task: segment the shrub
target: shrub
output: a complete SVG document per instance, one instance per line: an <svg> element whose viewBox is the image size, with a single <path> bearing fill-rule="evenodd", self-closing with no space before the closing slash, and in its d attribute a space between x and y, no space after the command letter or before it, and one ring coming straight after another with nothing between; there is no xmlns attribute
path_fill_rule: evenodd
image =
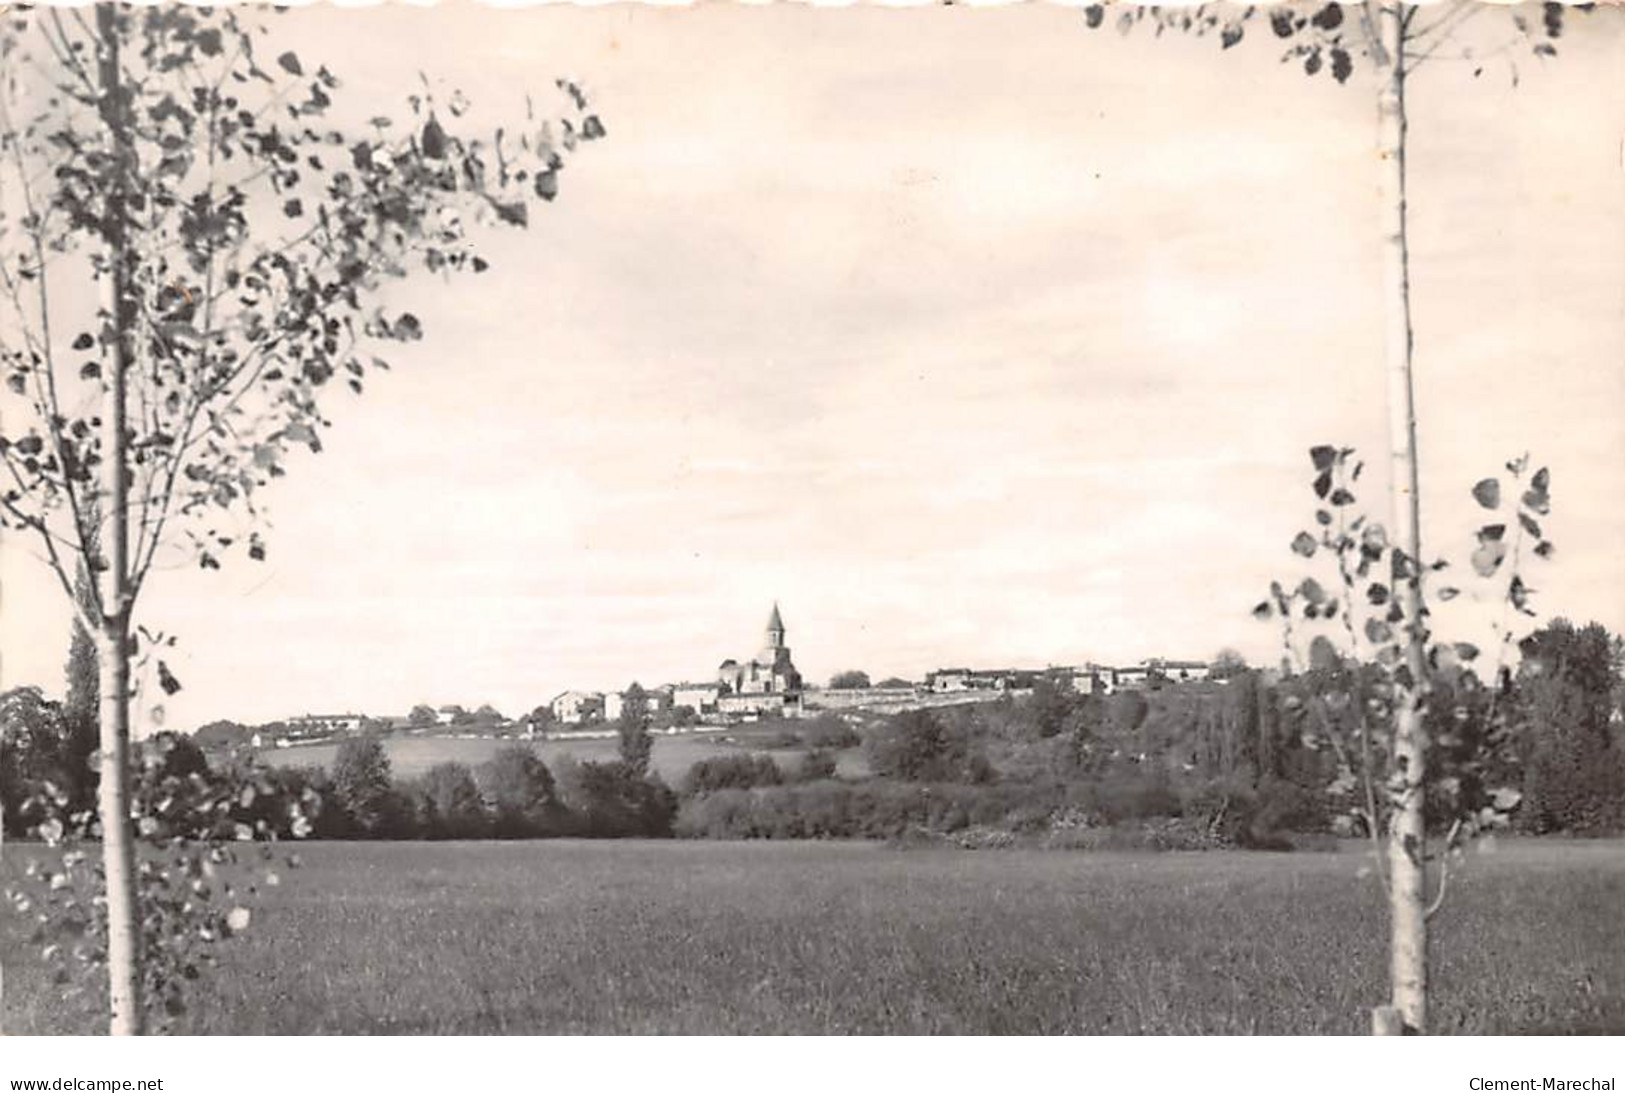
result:
<svg viewBox="0 0 1625 1093"><path fill-rule="evenodd" d="M568 815L559 798L555 779L545 764L528 746L516 744L503 747L476 770L476 779L490 817L491 833L497 838L523 838L561 834L567 828Z"/></svg>
<svg viewBox="0 0 1625 1093"><path fill-rule="evenodd" d="M781 784L783 776L777 763L769 756L740 753L701 759L691 766L684 779L682 792L686 796L696 796L724 789L743 789Z"/></svg>
<svg viewBox="0 0 1625 1093"><path fill-rule="evenodd" d="M748 839L857 838L894 839L916 830L948 834L974 829L1040 830L1060 798L1055 787L907 783L873 780L859 783L820 781L753 789L728 789L684 801L677 820L676 833L689 837Z"/></svg>
<svg viewBox="0 0 1625 1093"><path fill-rule="evenodd" d="M466 765L455 762L443 762L429 769L421 779L416 800L418 807L418 829L425 838L469 839L482 837L488 829L487 818L473 773Z"/></svg>
<svg viewBox="0 0 1625 1093"><path fill-rule="evenodd" d="M348 738L340 744L332 766L333 801L347 821L348 833L363 837L387 835L386 826L393 827L394 813L389 761L380 742L374 736Z"/></svg>
<svg viewBox="0 0 1625 1093"><path fill-rule="evenodd" d="M1537 675L1522 684L1525 750L1524 800L1519 811L1519 826L1534 833L1565 831L1580 834L1601 834L1625 829L1625 759L1610 738L1606 707L1567 671Z"/></svg>
<svg viewBox="0 0 1625 1093"><path fill-rule="evenodd" d="M817 749L840 750L858 746L862 741L855 729L836 714L824 713L804 724L800 732L801 739L807 747Z"/></svg>
<svg viewBox="0 0 1625 1093"><path fill-rule="evenodd" d="M835 778L838 763L835 755L825 750L811 750L804 755L796 771L796 777L800 782L817 781Z"/></svg>
<svg viewBox="0 0 1625 1093"><path fill-rule="evenodd" d="M993 780L993 770L981 748L964 725L948 726L929 710L914 710L895 715L872 732L865 741L865 752L871 768L877 775L915 782L931 781L981 783Z"/></svg>
<svg viewBox="0 0 1625 1093"><path fill-rule="evenodd" d="M1182 816L1183 805L1178 794L1160 776L1137 772L1121 773L1068 787L1067 804L1081 809L1096 822L1108 825L1153 818L1169 818Z"/></svg>
<svg viewBox="0 0 1625 1093"><path fill-rule="evenodd" d="M563 800L570 813L571 832L585 837L665 837L670 835L677 810L676 796L657 775L642 777L635 767L622 761L578 762L568 760L558 763L558 780Z"/></svg>

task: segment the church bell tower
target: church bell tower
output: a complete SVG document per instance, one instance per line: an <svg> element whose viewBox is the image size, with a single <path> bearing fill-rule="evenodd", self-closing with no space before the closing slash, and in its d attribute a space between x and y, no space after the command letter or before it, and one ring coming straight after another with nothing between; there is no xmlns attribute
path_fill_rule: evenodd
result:
<svg viewBox="0 0 1625 1093"><path fill-rule="evenodd" d="M775 651L784 648L785 629L777 603L775 601L766 629L766 649Z"/></svg>

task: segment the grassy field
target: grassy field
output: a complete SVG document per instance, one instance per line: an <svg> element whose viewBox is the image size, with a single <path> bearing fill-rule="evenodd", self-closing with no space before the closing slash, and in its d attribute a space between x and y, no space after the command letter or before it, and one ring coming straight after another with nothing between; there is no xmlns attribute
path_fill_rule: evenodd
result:
<svg viewBox="0 0 1625 1093"><path fill-rule="evenodd" d="M303 850L307 865L269 893L248 936L231 942L181 1030L202 1033L1361 1033L1384 984L1384 917L1374 882L1357 878L1360 853L1127 855L1034 851L899 850L871 844L555 842L519 844L313 844ZM1625 1032L1625 843L1512 843L1470 862L1437 922L1435 1009L1437 1031L1485 1033ZM90 1014L63 1005L21 948L14 921L0 923L5 968L4 1030L14 1034L94 1029ZM23 854L11 849L6 869L18 870Z"/></svg>
<svg viewBox="0 0 1625 1093"><path fill-rule="evenodd" d="M414 778L440 762L456 761L473 767L488 760L498 749L515 741L480 738L394 736L384 741L394 777ZM693 763L713 756L757 750L751 747L751 734L762 735L762 730L748 728L717 734L656 735L652 755L652 765L670 785L678 786ZM566 755L582 760L602 761L616 758L617 742L612 738L538 741L531 747L549 765ZM339 746L335 742L261 751L258 757L271 766L330 766ZM857 749L850 749L837 757L842 775L857 776L867 772ZM798 763L804 751L791 749L766 751L788 769Z"/></svg>

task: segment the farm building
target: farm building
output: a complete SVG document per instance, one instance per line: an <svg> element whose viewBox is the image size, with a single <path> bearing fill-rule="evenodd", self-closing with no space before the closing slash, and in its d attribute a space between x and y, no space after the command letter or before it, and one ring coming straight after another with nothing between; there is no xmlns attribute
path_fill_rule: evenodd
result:
<svg viewBox="0 0 1625 1093"><path fill-rule="evenodd" d="M603 719L605 709L605 698L603 694L596 692L566 691L552 699L550 705L555 719L562 724L580 724L587 721Z"/></svg>

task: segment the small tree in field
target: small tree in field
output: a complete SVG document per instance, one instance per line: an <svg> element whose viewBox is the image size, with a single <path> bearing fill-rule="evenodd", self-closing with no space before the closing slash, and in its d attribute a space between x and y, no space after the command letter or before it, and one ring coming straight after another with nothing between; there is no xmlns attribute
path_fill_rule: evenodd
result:
<svg viewBox="0 0 1625 1093"><path fill-rule="evenodd" d="M1270 597L1255 608L1255 616L1281 622L1285 660L1312 685L1293 689L1287 699L1307 738L1334 750L1339 772L1332 792L1345 800L1348 817L1371 838L1380 876L1394 904L1403 899L1425 941L1427 923L1443 905L1451 869L1474 834L1503 827L1522 795L1507 774L1515 758L1505 660L1516 636L1512 616L1534 616L1523 566L1554 551L1539 523L1550 511L1549 473L1544 467L1530 474L1526 457L1507 463L1509 489L1497 477L1481 480L1471 494L1493 517L1479 528L1468 568L1475 586L1450 582L1448 561L1422 562L1391 541L1385 526L1359 511L1355 490L1363 468L1352 449L1313 448L1315 527L1296 533L1290 549L1323 574L1270 585ZM1491 640L1497 653L1483 678L1474 669L1483 655L1476 642L1435 638L1429 602L1451 601L1465 592L1500 606ZM1430 745L1426 766L1418 770L1405 733L1426 732ZM1398 861L1382 844L1384 831L1398 841ZM1426 593L1413 602L1399 593L1407 585ZM1424 646L1419 665L1409 646L1419 637ZM1374 1016L1379 1025L1404 1016L1402 1011ZM1429 701L1414 708L1417 724L1406 721L1418 694ZM1432 894L1426 889L1429 865L1436 871Z"/></svg>
<svg viewBox="0 0 1625 1093"><path fill-rule="evenodd" d="M1347 83L1361 64L1373 72L1377 123L1377 178L1383 197L1380 232L1385 301L1384 328L1392 473L1391 524L1396 550L1413 559L1422 558L1420 485L1413 373L1415 334L1412 318L1408 195L1409 85L1416 70L1434 61L1466 61L1476 79L1491 60L1507 61L1514 84L1519 79L1513 49L1522 45L1540 57L1553 57L1564 26L1566 4L1544 2L1538 27L1520 10L1508 10L1512 31L1505 42L1481 56L1459 41L1458 32L1470 20L1500 5L1458 0L1426 6L1389 0L1273 6L1207 4L1173 7L1090 4L1082 13L1089 29L1113 23L1124 35L1147 23L1160 35L1170 30L1214 38L1225 51L1242 43L1248 27L1264 20L1282 48L1281 61L1299 63L1307 76L1327 73L1340 84ZM1409 670L1400 680L1394 717L1398 767L1410 781L1389 831L1391 1005L1375 1017L1377 1031L1425 1031L1427 1003L1427 936L1423 869L1406 848L1424 837L1424 803L1429 741L1424 722L1428 680L1420 572L1398 580L1392 593L1406 615L1403 650Z"/></svg>
<svg viewBox="0 0 1625 1093"><path fill-rule="evenodd" d="M511 744L499 749L492 758L477 769L476 776L482 795L490 810L496 836L500 838L517 838L561 833L564 829L567 818L559 797L554 778L545 763L526 744Z"/></svg>
<svg viewBox="0 0 1625 1093"><path fill-rule="evenodd" d="M633 682L622 695L622 710L617 722L619 758L637 778L642 778L648 773L653 744L650 728L650 715L646 693L638 683Z"/></svg>
<svg viewBox="0 0 1625 1093"><path fill-rule="evenodd" d="M170 5L136 8L104 3L85 9L15 9L0 17L0 305L10 313L0 328L1 518L8 534L29 537L97 649L100 680L100 808L112 1032L141 1031L141 943L130 800L130 710L140 594L161 553L213 570L231 549L262 559L266 548L255 526L264 487L283 472L290 448L321 449L322 394L339 383L359 394L387 345L423 337L419 318L383 307L383 286L406 274L478 272L487 266L474 247L480 225L526 226L533 201L554 199L565 152L604 133L576 86L562 81L559 118L532 117L486 138L455 132L469 104L424 82L402 118L351 119L339 112L340 80L329 68L275 48L256 11ZM76 563L96 577L91 602L82 605L73 588ZM161 661L155 675L167 694L180 686Z"/></svg>
<svg viewBox="0 0 1625 1093"><path fill-rule="evenodd" d="M349 825L355 833L363 835L380 834L388 817L391 804L392 785L390 762L381 743L376 737L367 736L346 739L339 746L332 765L332 787L334 799L349 821Z"/></svg>
<svg viewBox="0 0 1625 1093"><path fill-rule="evenodd" d="M488 827L486 814L473 773L466 765L454 761L437 764L425 773L421 781L421 791L429 812L422 825L431 836L459 839L477 838L486 833Z"/></svg>

